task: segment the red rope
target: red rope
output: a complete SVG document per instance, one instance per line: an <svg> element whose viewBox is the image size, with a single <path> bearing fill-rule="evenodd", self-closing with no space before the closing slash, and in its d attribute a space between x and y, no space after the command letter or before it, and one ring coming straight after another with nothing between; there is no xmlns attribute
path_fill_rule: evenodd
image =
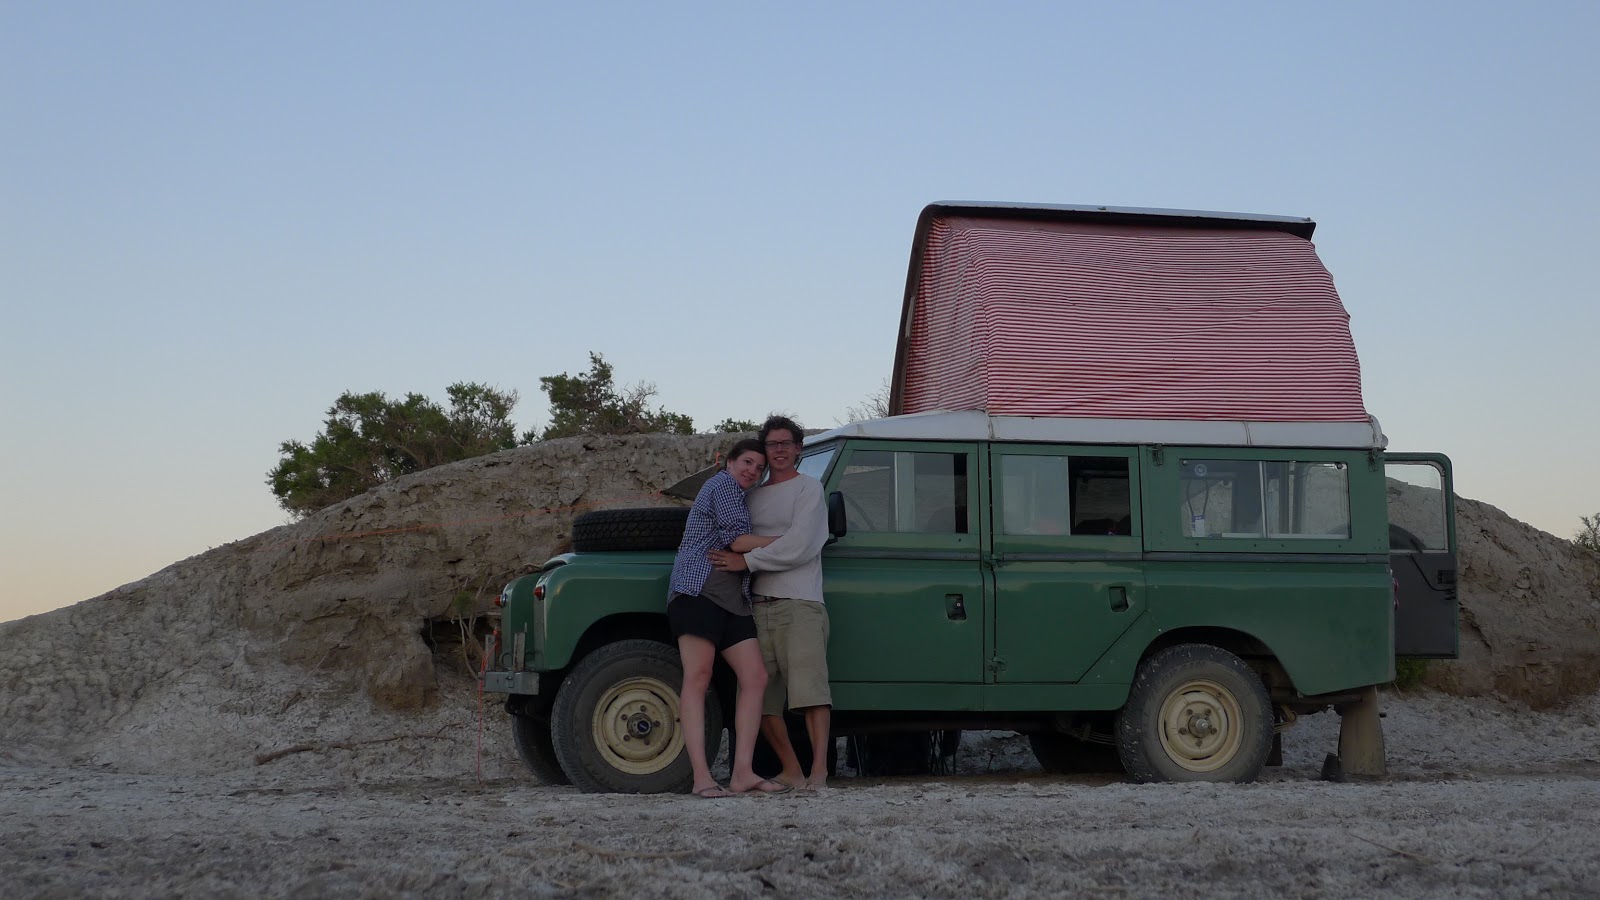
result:
<svg viewBox="0 0 1600 900"><path fill-rule="evenodd" d="M489 653L482 653L482 661L480 667L477 714L478 718L478 724L476 746L476 772L478 784L481 786L483 782L482 773L482 748L484 728L484 686L489 658Z"/></svg>

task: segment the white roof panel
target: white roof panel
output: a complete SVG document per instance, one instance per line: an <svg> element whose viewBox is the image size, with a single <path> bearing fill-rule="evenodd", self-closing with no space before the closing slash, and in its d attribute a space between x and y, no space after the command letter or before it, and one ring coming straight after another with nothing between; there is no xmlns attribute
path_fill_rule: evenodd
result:
<svg viewBox="0 0 1600 900"><path fill-rule="evenodd" d="M848 424L807 438L806 445L842 437L914 440L1039 442L1124 445L1144 444L1253 447L1383 449L1388 444L1375 417L1365 422L1261 422L1000 416L974 410L909 414Z"/></svg>

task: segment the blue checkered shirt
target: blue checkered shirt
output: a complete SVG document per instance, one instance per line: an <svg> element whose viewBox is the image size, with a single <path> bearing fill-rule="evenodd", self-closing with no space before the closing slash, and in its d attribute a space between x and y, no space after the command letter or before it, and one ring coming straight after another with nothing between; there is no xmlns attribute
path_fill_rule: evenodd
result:
<svg viewBox="0 0 1600 900"><path fill-rule="evenodd" d="M669 591L689 595L699 595L713 569L707 554L710 549L726 549L738 537L753 531L743 489L725 469L716 473L702 486L690 510L685 530L673 567ZM744 597L750 599L749 572L742 576Z"/></svg>

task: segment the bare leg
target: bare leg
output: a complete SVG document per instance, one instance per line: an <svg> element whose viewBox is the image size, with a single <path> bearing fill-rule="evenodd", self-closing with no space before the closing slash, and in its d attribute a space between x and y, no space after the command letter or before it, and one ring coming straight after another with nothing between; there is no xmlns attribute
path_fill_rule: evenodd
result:
<svg viewBox="0 0 1600 900"><path fill-rule="evenodd" d="M774 776L774 780L792 787L804 787L806 782L806 777L788 734L787 725L782 716L762 715L761 720L761 733L774 750L779 759L782 768L779 774Z"/></svg>
<svg viewBox="0 0 1600 900"><path fill-rule="evenodd" d="M735 726L736 736L729 785L730 790L736 793L758 789L764 780L753 771L752 760L758 726L761 719L761 708L768 677L757 642L751 639L739 643L723 651L723 656L735 673L737 680L737 693L735 711Z"/></svg>
<svg viewBox="0 0 1600 900"><path fill-rule="evenodd" d="M704 638L691 635L680 635L678 641L683 671L683 683L679 693L679 716L686 752L689 757L694 776L693 790L696 794L721 789L710 773L706 750L705 696L710 680L715 659L715 648L712 642Z"/></svg>
<svg viewBox="0 0 1600 900"><path fill-rule="evenodd" d="M813 789L825 787L827 779L827 750L831 739L831 706L821 705L804 708L803 712L813 752L812 770L806 781L806 786Z"/></svg>

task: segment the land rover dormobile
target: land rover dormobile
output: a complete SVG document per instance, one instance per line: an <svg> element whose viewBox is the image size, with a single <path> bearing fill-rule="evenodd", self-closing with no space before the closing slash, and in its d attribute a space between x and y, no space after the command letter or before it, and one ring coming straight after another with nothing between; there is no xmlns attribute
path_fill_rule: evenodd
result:
<svg viewBox="0 0 1600 900"><path fill-rule="evenodd" d="M1275 760L1281 734L1304 714L1332 709L1343 717L1338 756L1348 774L1381 774L1385 762L1376 688L1394 679L1396 657L1451 657L1457 653L1454 534L1450 462L1440 454L1396 454L1361 402L1345 315L1310 245L1307 219L1103 208L938 204L925 210L913 248L890 416L808 436L798 468L824 484L833 539L823 551L835 733L842 736L957 734L964 728L1025 732L1045 771L1069 772L1109 757L1136 781L1250 781ZM574 548L506 586L484 688L505 694L520 754L539 779L602 791L685 791L690 777L677 717L678 659L665 622L668 576L683 520L682 509L606 510L575 522ZM708 703L708 738L719 741L731 684L721 680Z"/></svg>

